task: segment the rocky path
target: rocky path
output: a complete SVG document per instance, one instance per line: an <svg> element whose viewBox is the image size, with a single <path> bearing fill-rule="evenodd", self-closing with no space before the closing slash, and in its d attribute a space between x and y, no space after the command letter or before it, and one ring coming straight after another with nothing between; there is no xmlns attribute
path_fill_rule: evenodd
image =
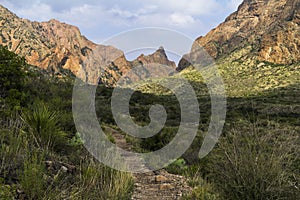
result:
<svg viewBox="0 0 300 200"><path fill-rule="evenodd" d="M175 200L180 199L184 193L188 193L192 189L187 185L187 181L185 177L168 173L166 170L159 170L159 171L144 173L139 173L133 174L135 185L134 192L133 190L132 200ZM121 134L116 130L106 127L106 130L109 129L108 131L112 133L112 135L115 139L116 145L128 151L132 150L132 146L126 142L125 136ZM142 166L145 167L147 166Z"/></svg>

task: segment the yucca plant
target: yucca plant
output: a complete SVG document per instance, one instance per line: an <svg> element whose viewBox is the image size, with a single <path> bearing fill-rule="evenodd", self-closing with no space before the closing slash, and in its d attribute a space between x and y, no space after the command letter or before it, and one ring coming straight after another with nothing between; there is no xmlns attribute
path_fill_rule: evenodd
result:
<svg viewBox="0 0 300 200"><path fill-rule="evenodd" d="M60 150L67 144L66 139L66 134L62 131L60 129L58 125L59 119L59 113L52 111L42 102L38 102L33 105L32 110L24 111L22 114L22 119L27 126L26 132L32 137L37 147L46 150L46 151L51 150Z"/></svg>

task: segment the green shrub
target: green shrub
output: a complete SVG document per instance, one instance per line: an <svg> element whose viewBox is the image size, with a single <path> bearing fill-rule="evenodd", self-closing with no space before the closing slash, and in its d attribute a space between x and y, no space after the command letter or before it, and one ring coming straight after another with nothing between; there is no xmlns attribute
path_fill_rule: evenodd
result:
<svg viewBox="0 0 300 200"><path fill-rule="evenodd" d="M94 161L94 160L87 158L84 163L81 164L80 170L80 175L77 187L73 189L72 196L73 199L83 199L81 200L90 199L95 199L104 200L108 199L117 200L121 200L130 199L131 194L133 187L133 180L130 174L122 172L112 169Z"/></svg>
<svg viewBox="0 0 300 200"><path fill-rule="evenodd" d="M0 178L0 199L6 200L7 199L14 199L15 195L16 187L15 185L8 185L3 182L5 182L4 180Z"/></svg>
<svg viewBox="0 0 300 200"><path fill-rule="evenodd" d="M26 148L27 142L26 138L20 133L23 133L19 130L22 129L22 125L19 120L10 120L7 124L0 127L0 159L1 157L0 164L0 176L4 178L6 182L10 182L15 179L17 179L17 176L16 171L19 167L23 165L23 159L24 149Z"/></svg>
<svg viewBox="0 0 300 200"><path fill-rule="evenodd" d="M69 142L70 146L77 147L77 146L81 146L85 143L84 142L81 138L81 136L79 132L76 132L75 136L73 136Z"/></svg>
<svg viewBox="0 0 300 200"><path fill-rule="evenodd" d="M20 174L20 184L22 189L25 193L27 197L31 200L39 199L43 199L45 195L45 191L47 186L47 183L45 179L45 171L46 173L45 165L42 158L37 155L37 153L32 154L34 155L29 155L27 159L24 162L24 168L22 172Z"/></svg>
<svg viewBox="0 0 300 200"><path fill-rule="evenodd" d="M191 193L183 197L184 200L216 200L220 199L218 195L218 194L215 193L212 186L210 184L206 183L205 183L200 186L194 187Z"/></svg>
<svg viewBox="0 0 300 200"><path fill-rule="evenodd" d="M146 150L154 151L162 148L170 142L177 133L178 129L177 127L164 127L160 132L152 137L144 139L141 139L140 145L141 147L142 148Z"/></svg>
<svg viewBox="0 0 300 200"><path fill-rule="evenodd" d="M237 126L232 130L227 133L225 137L220 140L218 147L212 154L211 163L212 174L211 179L223 195L225 199L231 199L235 200L243 199L247 200L272 199L296 199L300 196L299 183L299 176L293 167L295 161L299 155L299 149L296 142L300 138L292 128L288 129L269 124L267 127L260 127L259 125L249 123Z"/></svg>
<svg viewBox="0 0 300 200"><path fill-rule="evenodd" d="M186 171L188 168L188 166L186 164L185 160L181 158L179 158L168 166L167 166L166 170L171 173L176 174L183 174L185 170Z"/></svg>
<svg viewBox="0 0 300 200"><path fill-rule="evenodd" d="M207 180L203 179L200 173L201 167L194 165L190 166L188 166L184 171L184 175L188 178L188 182L187 182L190 187L193 188L192 191L184 196L183 199L188 200L216 200L220 199L219 195L215 189L213 184L209 183Z"/></svg>

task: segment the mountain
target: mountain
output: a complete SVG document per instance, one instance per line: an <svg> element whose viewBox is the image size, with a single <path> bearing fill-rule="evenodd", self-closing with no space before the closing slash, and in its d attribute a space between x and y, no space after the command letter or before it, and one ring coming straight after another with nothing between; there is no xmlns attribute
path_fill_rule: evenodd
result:
<svg viewBox="0 0 300 200"><path fill-rule="evenodd" d="M96 44L90 41L82 35L77 27L60 22L54 19L47 22L32 22L26 19L20 18L7 9L0 5L0 45L7 46L9 50L26 58L29 64L45 69L54 74L62 74L67 70L71 71L74 75L90 83L95 84L99 82L111 87L118 81L120 77L134 67L135 61L131 62L127 61L123 52L111 46L107 46ZM164 51L158 50L154 54L147 56L140 55L138 64L146 64L153 61L159 63L168 65L175 68L175 64L169 61Z"/></svg>
<svg viewBox="0 0 300 200"><path fill-rule="evenodd" d="M217 27L209 32L206 36L197 38L191 50L192 54L197 51L197 46L200 45L215 59L223 58L238 52L238 57L233 55L233 59L241 58L245 60L245 59L249 58L253 60L264 61L276 64L291 64L300 60L300 31L299 27L300 21L300 0L244 0L236 12L232 14L222 23ZM183 57L179 64L178 70L181 70L190 65L188 56L192 56L192 60L196 58L189 54Z"/></svg>
<svg viewBox="0 0 300 200"><path fill-rule="evenodd" d="M151 78L156 78L167 77L173 75L176 71L176 66L175 62L168 60L166 53L163 47L160 47L160 48L150 55L146 55L142 54L132 61L131 65L136 68L132 70L128 75L124 77L124 82L120 82L123 84L127 84L140 81Z"/></svg>

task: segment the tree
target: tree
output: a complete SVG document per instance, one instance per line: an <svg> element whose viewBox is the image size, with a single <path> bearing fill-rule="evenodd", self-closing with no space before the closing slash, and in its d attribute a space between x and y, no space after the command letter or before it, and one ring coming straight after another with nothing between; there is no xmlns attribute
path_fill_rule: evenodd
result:
<svg viewBox="0 0 300 200"><path fill-rule="evenodd" d="M26 65L25 59L9 51L6 47L0 46L0 109L8 110L12 110L19 109L21 105L21 103L24 98L24 94L23 90L25 77L25 73L24 69Z"/></svg>

